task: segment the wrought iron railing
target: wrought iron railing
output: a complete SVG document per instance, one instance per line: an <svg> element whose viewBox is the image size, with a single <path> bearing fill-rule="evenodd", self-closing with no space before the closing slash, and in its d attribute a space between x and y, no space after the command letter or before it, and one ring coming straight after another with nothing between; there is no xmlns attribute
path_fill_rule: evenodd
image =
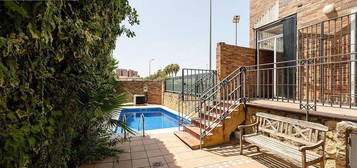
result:
<svg viewBox="0 0 357 168"><path fill-rule="evenodd" d="M181 120L180 123L180 127L185 119L189 119L194 117L198 117L198 112L201 111L202 105L201 101L200 103L200 98L203 93L212 87L216 84L217 76L217 74L215 70L193 69L182 69L182 91L180 95L180 98L179 107L178 107Z"/></svg>
<svg viewBox="0 0 357 168"><path fill-rule="evenodd" d="M241 104L246 102L246 93L245 89L246 79L246 67L240 67L234 71L229 75L210 89L206 90L204 94L200 98L200 102L203 106L200 112L200 140L202 146L203 139L209 134L218 126L220 125L222 121L234 111L236 111Z"/></svg>
<svg viewBox="0 0 357 168"><path fill-rule="evenodd" d="M250 99L261 99L286 102L298 103L301 109L308 110L317 110L317 106L326 106L344 108L356 108L356 102L357 84L356 45L357 33L356 29L357 25L356 21L357 13L351 14L328 20L298 30L298 57L294 60L275 62L264 62L254 66L247 66L247 76L249 76L249 81L247 84L247 94ZM284 58L275 58L278 60L284 60Z"/></svg>

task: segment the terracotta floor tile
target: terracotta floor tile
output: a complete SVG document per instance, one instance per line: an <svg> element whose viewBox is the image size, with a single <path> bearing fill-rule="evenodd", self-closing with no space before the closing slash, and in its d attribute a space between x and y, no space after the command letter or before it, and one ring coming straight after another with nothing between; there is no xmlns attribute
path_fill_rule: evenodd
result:
<svg viewBox="0 0 357 168"><path fill-rule="evenodd" d="M170 155L164 155L165 161L168 163L172 163L176 161L176 159L175 159L173 154L168 154Z"/></svg>
<svg viewBox="0 0 357 168"><path fill-rule="evenodd" d="M130 160L131 158L131 154L129 153L122 153L120 154L119 155L119 159L120 161L125 160Z"/></svg>
<svg viewBox="0 0 357 168"><path fill-rule="evenodd" d="M163 156L158 156L160 157L150 157L149 160L151 166L154 167L153 165L156 163L159 163L163 165L166 165L166 162Z"/></svg>
<svg viewBox="0 0 357 168"><path fill-rule="evenodd" d="M95 161L95 163L105 163L112 162L116 160L119 160L119 157L109 157L103 160Z"/></svg>
<svg viewBox="0 0 357 168"><path fill-rule="evenodd" d="M133 168L150 167L150 165L148 159L134 159L136 160L132 160Z"/></svg>
<svg viewBox="0 0 357 168"><path fill-rule="evenodd" d="M80 168L104 168L108 167L119 168L145 167L150 168L166 167L173 168L218 168L222 167L229 168L264 168L269 167L269 165L259 161L255 155L239 155L239 146L227 144L202 150L192 150L185 144L181 141L173 134L159 134L157 135L152 135L133 139L129 142L117 145L118 149L123 149L127 151L127 153L120 153L116 158L106 159L103 161L98 161L94 164L81 166ZM155 162L158 165L150 165ZM119 162L115 161L119 159Z"/></svg>
<svg viewBox="0 0 357 168"><path fill-rule="evenodd" d="M124 143L120 143L116 144L116 148L117 147L129 146L130 144L130 142L122 142Z"/></svg>
<svg viewBox="0 0 357 168"><path fill-rule="evenodd" d="M192 151L192 150L186 147L176 147L168 150L171 152L174 153L180 153Z"/></svg>
<svg viewBox="0 0 357 168"><path fill-rule="evenodd" d="M150 138L148 137L136 136L138 137L133 137L132 136L131 141L135 141L142 140L146 138Z"/></svg>
<svg viewBox="0 0 357 168"><path fill-rule="evenodd" d="M154 144L158 143L158 140L154 139L146 139L148 140L143 140L143 143L146 144Z"/></svg>
<svg viewBox="0 0 357 168"><path fill-rule="evenodd" d="M101 163L95 164L94 168L112 168L113 166L113 162L111 163Z"/></svg>
<svg viewBox="0 0 357 168"><path fill-rule="evenodd" d="M114 168L132 168L132 161L130 160L126 160L124 161L120 161L119 163L115 163L114 166Z"/></svg>
<svg viewBox="0 0 357 168"><path fill-rule="evenodd" d="M131 152L145 151L145 149L143 145L136 145L134 146L133 146L130 148Z"/></svg>
<svg viewBox="0 0 357 168"><path fill-rule="evenodd" d="M160 148L160 150L164 156L165 155L172 153L167 149L165 148Z"/></svg>
<svg viewBox="0 0 357 168"><path fill-rule="evenodd" d="M131 152L129 144L128 146L124 146L118 147L120 149L124 151L122 152Z"/></svg>
<svg viewBox="0 0 357 168"><path fill-rule="evenodd" d="M169 163L168 166L170 168L183 168L179 166L174 163Z"/></svg>
<svg viewBox="0 0 357 168"><path fill-rule="evenodd" d="M157 149L155 150L148 150L147 153L148 157L152 157L161 156L163 155L161 151Z"/></svg>
<svg viewBox="0 0 357 168"><path fill-rule="evenodd" d="M81 165L80 168L94 168L95 164L84 164L86 165Z"/></svg>
<svg viewBox="0 0 357 168"><path fill-rule="evenodd" d="M160 149L159 146L160 145L154 144L146 144L145 147L146 150L156 150Z"/></svg>
<svg viewBox="0 0 357 168"><path fill-rule="evenodd" d="M131 154L131 158L134 159L138 159L147 158L147 154L144 150L143 152L132 152Z"/></svg>
<svg viewBox="0 0 357 168"><path fill-rule="evenodd" d="M139 145L143 145L143 143L140 139L139 141L132 141L130 142L130 146Z"/></svg>

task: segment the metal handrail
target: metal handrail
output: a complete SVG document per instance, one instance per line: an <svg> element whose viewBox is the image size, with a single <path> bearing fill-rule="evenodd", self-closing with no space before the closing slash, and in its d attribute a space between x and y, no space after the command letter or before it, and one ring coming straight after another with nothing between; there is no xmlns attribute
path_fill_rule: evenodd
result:
<svg viewBox="0 0 357 168"><path fill-rule="evenodd" d="M141 124L142 128L142 136L145 137L145 117L143 112L140 117L141 119L140 120L139 127ZM138 131L140 130L139 128Z"/></svg>
<svg viewBox="0 0 357 168"><path fill-rule="evenodd" d="M200 102L200 98L203 93L205 93L206 90L211 88L215 85L217 74L215 70L206 70L198 69L201 72L205 73L191 85L186 84L184 80L182 85L183 87L180 97L179 107L180 119L179 126L183 125L184 121L184 119L188 119L193 117L196 114L201 111L202 105ZM193 71L195 72L197 69L183 69L182 72L182 76L185 76L185 71ZM192 72L189 74L192 76L197 75L200 73L196 74L192 75ZM190 96L189 98L185 98L185 96Z"/></svg>
<svg viewBox="0 0 357 168"><path fill-rule="evenodd" d="M127 124L126 119L127 121L126 116L124 113L122 120L122 122L126 125ZM121 131L121 133L124 133L124 139L126 139L127 134L126 130L122 128Z"/></svg>
<svg viewBox="0 0 357 168"><path fill-rule="evenodd" d="M204 115L200 117L200 139L201 145L204 138L216 128L219 124L219 122L223 121L228 116L235 110L237 109L242 102L244 102L245 96L245 79L246 67L239 67L230 74L223 80L218 83L213 87L205 92L206 93L201 96L201 100L204 105L201 113ZM214 117L216 118L210 121L209 117ZM218 113L218 110L223 111L222 113ZM220 97L217 100L216 97Z"/></svg>

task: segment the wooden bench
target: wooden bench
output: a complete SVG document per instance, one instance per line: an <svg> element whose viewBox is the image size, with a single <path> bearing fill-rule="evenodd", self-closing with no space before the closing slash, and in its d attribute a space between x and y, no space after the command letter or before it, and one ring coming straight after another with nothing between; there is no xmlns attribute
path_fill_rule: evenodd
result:
<svg viewBox="0 0 357 168"><path fill-rule="evenodd" d="M292 163L297 166L301 166L304 168L319 163L321 168L324 168L324 150L325 138L328 127L321 124L300 120L284 117L266 113L256 113L256 123L249 125L242 125L238 126L241 133L240 138L240 154L243 154L243 149L254 147L257 147L258 152L260 147L273 153L279 157ZM251 134L243 135L244 128L254 128L255 132ZM284 143L277 139L285 139L289 140L295 144L300 144L296 146ZM310 150L318 149L320 146L322 149L322 155L313 152ZM247 142L251 145L244 146L242 145Z"/></svg>

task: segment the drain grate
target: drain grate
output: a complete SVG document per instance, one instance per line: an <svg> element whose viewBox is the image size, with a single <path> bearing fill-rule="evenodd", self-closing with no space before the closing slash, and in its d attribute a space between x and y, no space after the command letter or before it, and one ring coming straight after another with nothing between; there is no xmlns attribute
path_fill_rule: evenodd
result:
<svg viewBox="0 0 357 168"><path fill-rule="evenodd" d="M152 165L153 168L159 167L163 166L163 163L161 162L153 162Z"/></svg>

